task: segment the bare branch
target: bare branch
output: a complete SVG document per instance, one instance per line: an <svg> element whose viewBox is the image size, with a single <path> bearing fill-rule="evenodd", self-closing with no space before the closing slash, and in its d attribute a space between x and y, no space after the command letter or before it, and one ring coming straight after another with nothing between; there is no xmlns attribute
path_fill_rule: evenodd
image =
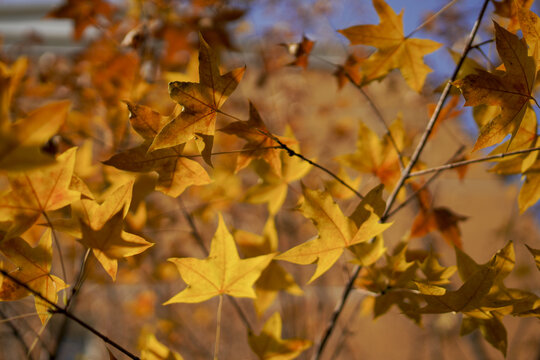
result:
<svg viewBox="0 0 540 360"><path fill-rule="evenodd" d="M44 296L39 292L31 288L12 275L8 272L0 268L0 273L4 276L23 288L39 298L46 303L53 308L49 310L53 313L57 313L61 314L74 321L103 340L106 343L112 346L118 350L123 353L131 359L140 360L140 358L136 356L91 326L76 316L69 312L66 308L59 306Z"/></svg>
<svg viewBox="0 0 540 360"><path fill-rule="evenodd" d="M475 163L485 162L491 160L498 159L514 155L522 154L540 150L540 147L533 147L535 148L524 149L511 152L504 153L492 155L475 159L467 160L451 163L436 167L428 169L415 172L409 174L407 178L411 178L435 172L438 172L459 167L464 166Z"/></svg>

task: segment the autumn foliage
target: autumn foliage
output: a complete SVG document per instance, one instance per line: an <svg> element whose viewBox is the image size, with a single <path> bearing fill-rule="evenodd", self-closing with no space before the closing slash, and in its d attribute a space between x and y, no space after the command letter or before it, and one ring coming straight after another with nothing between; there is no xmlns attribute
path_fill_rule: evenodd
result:
<svg viewBox="0 0 540 360"><path fill-rule="evenodd" d="M408 33L403 27L408 8L399 13L383 0L371 1L380 22L339 28L337 35L347 46L341 62L316 68L318 39L299 33L266 36L264 47L250 49L263 60L252 68L238 60L244 49L234 42L243 32L235 27L259 2L246 2L242 8L226 1L192 1L182 8L169 1L139 1L120 7L106 1L68 0L46 16L74 21L73 39L83 45L77 53L48 59L0 52L0 327L14 340L0 350L0 358L85 356L83 347L63 353L67 339L91 337L109 359L257 358L261 359L350 358L367 344L343 352L352 324L361 317L400 317L436 333L439 321L452 323L448 332L471 339L472 354L484 359L482 338L505 357L510 346L505 320L536 321L540 315L538 289L539 239L515 239L506 233L496 252L471 255L477 239L467 237L462 225L480 220L462 208L457 210L439 200L436 183L444 176L452 176L467 185L471 166L500 176L520 175L523 180L515 203L522 217L530 219L540 195L540 164L536 114L537 72L540 67L540 19L531 9L532 1L480 1L472 13L458 15L476 20L466 31L470 36L437 42L436 25L445 26L453 1ZM273 79L313 77L321 81L317 86L364 103L374 121L365 121L356 113L340 127L293 111L283 120L272 99ZM381 109L386 103L406 107L398 98L414 93L426 106L416 131L401 111L390 121ZM477 124L478 135L471 141L454 138L460 149L439 146L441 133L456 131L459 120ZM449 56L451 71L435 80L426 59ZM291 89L284 102L293 109L297 96ZM87 27L95 27L98 35L84 39ZM384 98L372 96L379 88L387 92ZM344 310L354 296L355 310ZM340 105L335 103L326 113L338 112ZM426 152L437 153L437 164ZM512 326L512 338L522 335ZM478 41L480 31L490 40Z"/></svg>

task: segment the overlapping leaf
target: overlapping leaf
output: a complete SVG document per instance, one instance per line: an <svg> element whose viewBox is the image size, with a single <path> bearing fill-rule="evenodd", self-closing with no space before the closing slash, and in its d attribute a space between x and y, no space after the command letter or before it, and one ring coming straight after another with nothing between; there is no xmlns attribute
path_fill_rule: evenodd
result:
<svg viewBox="0 0 540 360"><path fill-rule="evenodd" d="M255 292L257 297L255 301L255 309L260 317L275 300L279 291L285 291L293 295L302 295L302 291L295 281L291 274L289 273L274 260L263 271L255 284ZM240 230L234 232L234 237L240 248L248 258L268 254L277 251L278 245L277 231L276 231L274 219L271 216L267 221L263 230L263 235L261 236Z"/></svg>
<svg viewBox="0 0 540 360"><path fill-rule="evenodd" d="M149 151L172 147L185 143L200 134L212 137L214 136L217 113L227 99L233 92L243 76L246 68L238 68L224 75L220 75L217 56L203 38L200 35L199 70L199 83L185 82L171 82L168 87L171 98L183 107L183 111L161 129L152 142Z"/></svg>
<svg viewBox="0 0 540 360"><path fill-rule="evenodd" d="M304 265L317 262L316 271L309 281L313 281L330 269L339 258L347 247L367 241L378 235L388 228L392 224L381 224L379 216L374 212L374 205L364 200L357 206L369 216L364 221L357 225L353 219L345 216L327 192L311 190L303 186L303 192L304 198L300 206L300 211L308 218L312 220L317 228L319 234L317 238L299 245L279 255L276 259L283 260Z"/></svg>
<svg viewBox="0 0 540 360"><path fill-rule="evenodd" d="M250 101L249 114L249 121L237 121L230 124L219 130L228 134L236 135L249 141L244 147L243 150L237 157L237 166L236 171L247 167L252 160L257 159L262 159L269 164L275 174L281 175L281 163L280 154L283 150L275 147L279 147L279 143L270 137L270 133L254 105ZM293 145L296 141L290 139L280 138L278 139L287 145Z"/></svg>
<svg viewBox="0 0 540 360"><path fill-rule="evenodd" d="M264 163L260 162L255 165L255 170L262 180L258 184L247 190L245 197L246 201L257 204L260 203L267 203L269 213L272 215L277 213L281 208L286 198L290 184L302 178L312 169L310 164L296 157L290 157L284 150L279 150L280 172L276 173L274 169L266 162ZM285 134L286 139L289 139L288 146L295 151L299 152L300 148L295 139L291 129L287 127Z"/></svg>
<svg viewBox="0 0 540 360"><path fill-rule="evenodd" d="M405 146L407 141L401 118L400 116L390 125L390 131L391 135L385 134L382 139L361 121L359 126L355 152L338 157L339 162L362 173L373 174L384 184L386 189L391 191L397 182L401 174L399 159L399 155L392 141L392 138L399 151L402 151Z"/></svg>
<svg viewBox="0 0 540 360"><path fill-rule="evenodd" d="M501 113L481 128L480 134L474 146L475 151L501 142L509 132L514 137L519 127L531 98L536 76L536 65L534 59L528 55L527 45L515 35L509 32L494 22L496 33L496 40L497 50L504 64L505 72L497 71L491 73L479 70L477 74L469 75L462 79L457 81L453 84L461 90L466 100L465 106L490 105L496 105L501 107Z"/></svg>
<svg viewBox="0 0 540 360"><path fill-rule="evenodd" d="M459 222L465 221L468 217L460 215L445 207L433 207L432 202L431 195L428 190L424 188L417 195L420 207L420 211L414 220L410 232L410 238L421 237L435 230L439 231L443 238L452 246L462 247L461 232L459 228ZM420 185L412 183L412 187L416 191L420 190Z"/></svg>
<svg viewBox="0 0 540 360"><path fill-rule="evenodd" d="M64 281L50 273L52 260L52 241L51 232L48 228L42 236L37 246L33 248L25 241L18 237L12 238L5 240L0 240L0 252L7 258L12 269L9 274L15 278L40 294L49 301L56 303L58 298L57 292L67 287ZM0 285L0 301L9 301L18 300L32 294L27 290L9 279L4 278ZM36 310L41 322L44 323L52 316L46 311L51 307L44 300L34 295Z"/></svg>
<svg viewBox="0 0 540 360"><path fill-rule="evenodd" d="M131 201L133 181L120 187L113 193L101 204L89 199L82 199L79 203L74 205L76 215L80 224L81 238L81 243L91 249L98 260L114 281L116 277L119 259L135 255L144 251L154 245L141 237L127 232L123 231L124 223L124 218L126 215Z"/></svg>
<svg viewBox="0 0 540 360"><path fill-rule="evenodd" d="M57 157L56 163L47 167L27 172L15 173L9 176L11 191L0 198L0 221L12 222L7 236L16 236L21 234L37 221L41 214L50 211L59 209L68 205L80 197L80 192L71 190L70 185L72 179L75 160L76 148L72 148Z"/></svg>
<svg viewBox="0 0 540 360"><path fill-rule="evenodd" d="M200 164L183 156L184 144L149 152L149 148L153 140L167 120L158 113L147 107L129 102L126 102L131 113L130 120L133 127L145 140L142 144L117 154L103 163L123 170L137 172L145 172L156 171L159 175L156 189L172 197L177 197L188 187L192 185L205 185L211 181L207 173Z"/></svg>
<svg viewBox="0 0 540 360"><path fill-rule="evenodd" d="M252 333L248 333L248 343L255 354L262 360L291 360L296 358L304 351L312 345L311 341L300 339L282 339L282 320L280 314L277 312L270 317L264 325L260 334L256 335Z"/></svg>
<svg viewBox="0 0 540 360"><path fill-rule="evenodd" d="M82 36L86 28L89 26L95 25L98 16L104 16L109 18L113 15L114 8L108 1L100 0L87 1L83 0L67 0L67 2L61 6L55 9L48 14L49 17L58 18L65 18L72 19L75 25L74 29L73 38L78 41Z"/></svg>

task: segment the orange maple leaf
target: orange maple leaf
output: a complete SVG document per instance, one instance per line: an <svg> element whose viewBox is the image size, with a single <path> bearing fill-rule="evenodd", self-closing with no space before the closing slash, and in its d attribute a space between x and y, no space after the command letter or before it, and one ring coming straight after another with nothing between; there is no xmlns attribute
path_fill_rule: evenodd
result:
<svg viewBox="0 0 540 360"><path fill-rule="evenodd" d="M343 65L339 65L337 69L333 74L336 78L338 83L338 88L342 89L347 82L351 79L355 84L360 84L362 80L362 74L360 71L360 67L362 63L355 54L350 54Z"/></svg>
<svg viewBox="0 0 540 360"><path fill-rule="evenodd" d="M275 174L281 175L281 164L280 153L284 151L279 148L280 144L269 136L264 134L270 134L259 113L253 104L250 101L249 115L249 121L236 121L218 130L230 134L234 134L249 141L244 147L242 152L237 156L237 162L236 171L247 167L252 160L260 158L267 162ZM295 140L283 138L278 139L288 146L297 142Z"/></svg>
<svg viewBox="0 0 540 360"><path fill-rule="evenodd" d="M21 171L33 169L54 163L54 159L50 156L41 150L42 146L59 131L60 127L65 123L70 105L70 101L60 101L45 105L29 113L27 117L11 123L8 117L4 117L0 116L0 169L11 171Z"/></svg>
<svg viewBox="0 0 540 360"><path fill-rule="evenodd" d="M428 190L424 188L418 192L417 196L420 206L420 211L416 217L411 228L410 234L410 238L421 237L435 230L439 231L445 240L451 245L457 246L458 248L462 248L461 232L458 226L459 222L465 221L467 217L456 214L446 207L432 207L432 199ZM419 190L421 185L413 183L411 185L414 191Z"/></svg>
<svg viewBox="0 0 540 360"><path fill-rule="evenodd" d="M297 43L292 43L286 44L288 43L279 44L286 48L289 54L295 57L294 61L288 64L292 66L299 66L306 69L308 65L308 58L314 46L315 42L311 40L304 35L301 42Z"/></svg>

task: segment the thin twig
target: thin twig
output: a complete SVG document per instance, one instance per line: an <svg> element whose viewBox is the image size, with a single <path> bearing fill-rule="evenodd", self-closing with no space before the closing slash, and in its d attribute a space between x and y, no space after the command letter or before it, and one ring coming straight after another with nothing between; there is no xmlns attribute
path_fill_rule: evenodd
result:
<svg viewBox="0 0 540 360"><path fill-rule="evenodd" d="M4 276L23 288L39 298L46 303L53 309L48 310L53 313L59 313L74 321L103 340L106 343L112 346L130 358L136 360L140 360L140 358L136 356L94 328L64 308L56 304L44 296L39 292L31 288L27 285L4 270L0 268L0 273Z"/></svg>
<svg viewBox="0 0 540 360"><path fill-rule="evenodd" d="M434 14L432 15L417 27L404 38L408 39L409 38L415 33L421 29L434 20L450 7L458 0L452 0L444 6Z"/></svg>
<svg viewBox="0 0 540 360"><path fill-rule="evenodd" d="M8 326L13 333L14 337L18 340L23 350L24 354L28 354L29 353L29 349L23 338L23 335L15 325L11 323L11 319L12 321L18 317L12 317L8 319L8 318L5 313L3 313L1 309L0 311L0 317L4 318L4 319L8 320L6 325ZM32 313L33 316L37 313ZM27 357L30 358L30 356Z"/></svg>
<svg viewBox="0 0 540 360"><path fill-rule="evenodd" d="M181 198L179 196L178 198L178 202L184 215L184 216L188 222L191 229L191 234L196 241L200 249L201 249L205 256L209 256L209 252L203 241L202 237L199 232L192 216L187 210Z"/></svg>
<svg viewBox="0 0 540 360"><path fill-rule="evenodd" d="M219 348L221 329L222 306L223 304L223 294L219 294L219 300L217 312L216 331L215 341L214 348L214 354L213 358L214 360L218 360Z"/></svg>
<svg viewBox="0 0 540 360"><path fill-rule="evenodd" d="M345 74L349 80L360 92L364 97L368 103L378 119L383 125L389 138L391 143L398 155L398 159L401 172L405 167L401 151L398 146L392 134L388 125L378 107L368 94L365 91L362 86L356 83L348 73Z"/></svg>
<svg viewBox="0 0 540 360"><path fill-rule="evenodd" d="M0 317L2 317L2 319L0 319L0 324L5 323L11 322L11 321L28 317L33 317L37 315L49 315L49 313L45 313L34 312L16 315L15 316L7 317L0 311Z"/></svg>
<svg viewBox="0 0 540 360"><path fill-rule="evenodd" d="M480 47L486 44L491 43L495 41L495 39L489 39L473 45L471 45L471 49L475 49Z"/></svg>
<svg viewBox="0 0 540 360"><path fill-rule="evenodd" d="M65 309L68 310L74 306L75 301L74 301L82 286L86 277L87 266L89 258L91 253L91 249L89 247L86 251L81 262L81 266L75 284L72 289L71 294L66 303ZM64 319L56 336L55 346L49 359L50 360L54 360L57 356L62 345L62 341L64 337L67 332L68 328L67 318L64 317Z"/></svg>
<svg viewBox="0 0 540 360"><path fill-rule="evenodd" d="M358 276L363 266L356 266L351 277L344 290L343 294L332 315L328 325L319 344L315 354L313 358L316 360L320 358L327 342L332 333L335 328L340 315L343 311L345 305L348 298L348 296L353 288L354 282L350 279L356 279Z"/></svg>
<svg viewBox="0 0 540 360"><path fill-rule="evenodd" d="M443 168L434 173L423 185L411 194L410 194L408 198L401 203L395 208L387 214L387 218L389 218L399 211L404 207L409 204L412 200L416 198L417 194L423 190L439 176L443 172ZM448 162L450 162L457 158L465 148L465 146L461 146L453 155Z"/></svg>
<svg viewBox="0 0 540 360"><path fill-rule="evenodd" d="M435 172L451 169L458 167L465 166L470 164L483 162L491 160L496 159L502 158L514 155L522 154L540 150L540 147L533 147L535 148L524 149L515 151L492 155L475 159L461 161L447 164L432 168L410 173L406 178L411 178Z"/></svg>
<svg viewBox="0 0 540 360"><path fill-rule="evenodd" d="M295 156L299 158L313 166L316 167L330 175L330 176L353 192L353 193L361 199L363 199L363 197L360 193L331 171L330 170L307 158L303 155L295 151L289 147L281 141L275 136L269 132L257 129L260 133L270 138L275 141L280 145L279 147L287 152L290 157ZM220 110L215 111L219 113L238 121L244 121L235 116L231 115Z"/></svg>
<svg viewBox="0 0 540 360"><path fill-rule="evenodd" d="M190 226L192 235L205 255L205 256L209 256L209 252L205 245L203 240L192 216L186 208L182 200L178 198L179 203L184 215L188 222ZM252 327L247 317L242 309L233 297L229 297L238 314L248 330L252 332Z"/></svg>
<svg viewBox="0 0 540 360"><path fill-rule="evenodd" d="M451 82L455 80L459 71L465 60L478 30L488 4L490 0L485 0L476 21L471 31L467 44L464 49L459 62L457 64L450 81L446 85L442 93L432 116L426 127L421 139L411 158L409 163L404 171L397 184L387 201L387 207L381 218L381 222L385 221L396 198L398 193L420 156L430 134L450 92ZM360 272L362 266L356 266L350 279L345 288L340 301L332 315L331 320L324 332L321 340L318 345L313 358L316 360L321 357L328 340L336 326L339 317L343 310L354 283Z"/></svg>
<svg viewBox="0 0 540 360"><path fill-rule="evenodd" d="M278 143L283 150L287 151L288 155L292 157L295 156L299 158L313 166L316 167L325 172L335 179L337 181L350 190L358 197L363 200L364 196L331 171L315 162L307 158L303 155L295 151L282 142L279 138L268 132L264 131L260 129L256 129L261 133L270 138Z"/></svg>
<svg viewBox="0 0 540 360"><path fill-rule="evenodd" d="M413 167L415 166L424 148L443 107L446 100L450 92L452 82L456 80L460 69L466 58L480 25L482 19L488 4L490 0L485 0L477 19L469 36L469 38L458 63L455 68L451 78L447 83L440 97L434 112L431 117L417 146L404 172L400 178L393 191L390 195L387 201L387 207L385 213L389 212L396 198L398 193L411 172Z"/></svg>
<svg viewBox="0 0 540 360"><path fill-rule="evenodd" d="M47 223L51 230L53 240L55 244L56 249L57 249L60 260L63 279L67 282L66 272L62 252L56 232L52 223L45 211L42 211L42 213L45 218Z"/></svg>
<svg viewBox="0 0 540 360"><path fill-rule="evenodd" d="M210 154L211 156L218 155L223 155L240 153L253 151L262 150L275 149L279 149L282 147L278 146L268 146L266 147L248 148L236 150L228 151L214 152ZM202 154L186 155L183 154L179 157L192 158L202 157Z"/></svg>

